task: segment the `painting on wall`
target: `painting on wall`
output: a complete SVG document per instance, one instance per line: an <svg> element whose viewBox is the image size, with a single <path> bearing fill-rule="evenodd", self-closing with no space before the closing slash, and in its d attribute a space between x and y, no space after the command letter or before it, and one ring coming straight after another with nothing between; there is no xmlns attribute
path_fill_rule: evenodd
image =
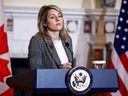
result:
<svg viewBox="0 0 128 96"><path fill-rule="evenodd" d="M13 32L13 18L9 17L8 16L6 26L6 30L9 32Z"/></svg>
<svg viewBox="0 0 128 96"><path fill-rule="evenodd" d="M84 24L84 33L91 33L91 21L86 21L85 19Z"/></svg>
<svg viewBox="0 0 128 96"><path fill-rule="evenodd" d="M114 8L115 6L116 0L101 0L102 2L101 1L102 7L110 8Z"/></svg>
<svg viewBox="0 0 128 96"><path fill-rule="evenodd" d="M106 20L108 21L104 21L104 27L103 25L104 29L104 33L110 34L114 34L115 32L116 22L113 20ZM96 34L98 31L98 20L96 23Z"/></svg>
<svg viewBox="0 0 128 96"><path fill-rule="evenodd" d="M110 34L115 32L115 21L105 21L104 28L105 33L109 33Z"/></svg>
<svg viewBox="0 0 128 96"><path fill-rule="evenodd" d="M71 33L77 32L78 30L78 21L76 20L67 20L66 23L67 27L67 31Z"/></svg>
<svg viewBox="0 0 128 96"><path fill-rule="evenodd" d="M96 6L95 4L96 8L115 8L116 2L116 0L95 0L95 1Z"/></svg>

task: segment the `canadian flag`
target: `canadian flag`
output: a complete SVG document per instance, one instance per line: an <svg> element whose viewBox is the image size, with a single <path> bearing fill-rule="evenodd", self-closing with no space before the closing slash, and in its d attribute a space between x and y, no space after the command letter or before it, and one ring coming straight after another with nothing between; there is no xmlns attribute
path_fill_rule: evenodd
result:
<svg viewBox="0 0 128 96"><path fill-rule="evenodd" d="M7 39L7 35L5 31L4 33L4 11L3 0L0 0L0 96L14 96L14 92L12 88L8 88L10 87L6 84L6 80L8 76L9 77L12 76L11 67L9 55L8 44Z"/></svg>

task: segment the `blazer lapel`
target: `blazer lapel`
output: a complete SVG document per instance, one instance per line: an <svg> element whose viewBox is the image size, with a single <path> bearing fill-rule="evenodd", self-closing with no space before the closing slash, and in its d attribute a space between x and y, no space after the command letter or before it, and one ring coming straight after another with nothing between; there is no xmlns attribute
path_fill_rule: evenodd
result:
<svg viewBox="0 0 128 96"><path fill-rule="evenodd" d="M56 63L56 64L60 66L61 64L61 62L59 58L56 50L54 46L54 44L52 47L48 45L47 44L49 52L51 56Z"/></svg>
<svg viewBox="0 0 128 96"><path fill-rule="evenodd" d="M72 54L70 49L68 45L67 47L65 43L62 39L62 43L64 47L66 53L69 61L71 64L72 60Z"/></svg>
<svg viewBox="0 0 128 96"><path fill-rule="evenodd" d="M61 62L56 50L54 44L52 47L48 45L47 44L49 52L51 56L56 63L56 64L60 66L61 64ZM66 54L70 63L72 63L72 57L73 59L71 51L69 47L70 46L66 46L64 41L62 39L62 43L64 47Z"/></svg>

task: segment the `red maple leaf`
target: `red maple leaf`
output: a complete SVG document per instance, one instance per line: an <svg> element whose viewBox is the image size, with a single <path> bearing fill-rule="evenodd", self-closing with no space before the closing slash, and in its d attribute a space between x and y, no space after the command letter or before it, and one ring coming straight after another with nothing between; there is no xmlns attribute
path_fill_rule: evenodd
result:
<svg viewBox="0 0 128 96"><path fill-rule="evenodd" d="M11 74L9 70L8 65L9 61L4 59L1 59L0 57L0 82L4 82L4 78L9 75Z"/></svg>
<svg viewBox="0 0 128 96"><path fill-rule="evenodd" d="M0 95L1 96L14 96L14 90L11 88L8 89L8 90L1 94Z"/></svg>
<svg viewBox="0 0 128 96"><path fill-rule="evenodd" d="M4 25L0 26L0 54L4 54L4 53L8 52L8 47L7 38L7 34L8 33L4 32Z"/></svg>

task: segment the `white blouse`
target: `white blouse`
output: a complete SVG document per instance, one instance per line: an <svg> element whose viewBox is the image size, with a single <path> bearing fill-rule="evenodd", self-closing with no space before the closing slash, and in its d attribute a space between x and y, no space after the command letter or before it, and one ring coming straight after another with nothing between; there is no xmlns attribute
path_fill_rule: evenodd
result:
<svg viewBox="0 0 128 96"><path fill-rule="evenodd" d="M61 61L61 65L62 64L68 63L68 58L65 51L63 46L62 43L61 39L57 40L53 40L53 43L55 47L59 57Z"/></svg>

